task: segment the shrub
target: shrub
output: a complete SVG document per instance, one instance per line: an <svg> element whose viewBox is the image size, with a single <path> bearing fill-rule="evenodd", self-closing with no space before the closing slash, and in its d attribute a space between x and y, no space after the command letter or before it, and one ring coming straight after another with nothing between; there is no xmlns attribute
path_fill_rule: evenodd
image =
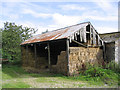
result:
<svg viewBox="0 0 120 90"><path fill-rule="evenodd" d="M102 67L94 66L90 66L90 68L88 68L88 69L83 72L85 73L80 73L85 76L86 76L87 80L90 80L91 79L95 81L100 81L100 80L106 84L112 85L115 81L117 84L118 80L118 76L114 71L107 69L103 69Z"/></svg>
<svg viewBox="0 0 120 90"><path fill-rule="evenodd" d="M120 73L120 71L119 64L114 61L112 61L108 63L105 65L106 70L107 69L109 69L118 73Z"/></svg>

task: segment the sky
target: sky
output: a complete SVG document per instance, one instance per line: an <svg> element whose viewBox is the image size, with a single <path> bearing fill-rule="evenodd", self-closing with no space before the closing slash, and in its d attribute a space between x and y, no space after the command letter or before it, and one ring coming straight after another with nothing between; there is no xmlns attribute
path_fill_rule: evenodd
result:
<svg viewBox="0 0 120 90"><path fill-rule="evenodd" d="M5 0L4 1L0 3L0 20L0 27L3 27L4 25L3 23L7 21L9 22L13 22L18 25L21 25L37 29L39 30L34 34L40 34L48 29L48 31L50 31L68 26L84 22L86 22L90 21L94 27L98 32L98 33L102 33L117 32L118 30L118 2L113 0L113 1L110 2L110 1L99 0L99 2L97 2L93 0L89 2L83 2L85 1L77 2L69 2L69 0L66 2L63 0L63 2L56 2L58 1L53 2L45 1L47 2L36 0L38 1L30 1L22 2L18 0L13 0L12 2Z"/></svg>

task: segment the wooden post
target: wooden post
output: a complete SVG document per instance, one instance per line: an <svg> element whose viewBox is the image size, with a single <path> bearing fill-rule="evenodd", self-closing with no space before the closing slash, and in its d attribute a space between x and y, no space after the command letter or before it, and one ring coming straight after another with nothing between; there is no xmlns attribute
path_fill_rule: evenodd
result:
<svg viewBox="0 0 120 90"><path fill-rule="evenodd" d="M28 45L26 45L26 61L28 65Z"/></svg>
<svg viewBox="0 0 120 90"><path fill-rule="evenodd" d="M91 45L91 24L90 26L90 47Z"/></svg>
<svg viewBox="0 0 120 90"><path fill-rule="evenodd" d="M67 38L66 43L66 51L67 63L68 61L67 66L67 70L68 70L67 74L69 77L69 40Z"/></svg>
<svg viewBox="0 0 120 90"><path fill-rule="evenodd" d="M36 44L34 44L34 50L35 62L35 68L37 68L37 55L36 48Z"/></svg>
<svg viewBox="0 0 120 90"><path fill-rule="evenodd" d="M49 67L49 71L51 71L51 66L50 55L50 46L48 42L48 61Z"/></svg>

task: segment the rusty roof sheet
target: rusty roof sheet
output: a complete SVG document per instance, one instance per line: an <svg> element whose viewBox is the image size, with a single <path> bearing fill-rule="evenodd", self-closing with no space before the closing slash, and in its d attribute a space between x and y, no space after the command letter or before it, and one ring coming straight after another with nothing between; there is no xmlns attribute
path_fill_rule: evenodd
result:
<svg viewBox="0 0 120 90"><path fill-rule="evenodd" d="M75 24L77 25L70 26L63 28L52 31L42 34L41 34L34 36L20 44L22 45L26 44L39 42L46 41L55 40L60 39L67 38L73 34L75 34L73 33L81 29L82 28L86 27L90 22L84 22L86 23Z"/></svg>

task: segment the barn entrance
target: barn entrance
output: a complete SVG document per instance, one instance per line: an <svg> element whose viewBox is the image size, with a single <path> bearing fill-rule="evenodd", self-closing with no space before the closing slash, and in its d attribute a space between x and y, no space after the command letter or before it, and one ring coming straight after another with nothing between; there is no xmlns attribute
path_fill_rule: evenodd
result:
<svg viewBox="0 0 120 90"><path fill-rule="evenodd" d="M58 40L50 42L50 57L51 65L56 65L58 60L58 55L60 55L61 51L66 51L66 40Z"/></svg>
<svg viewBox="0 0 120 90"><path fill-rule="evenodd" d="M35 64L36 62L36 68L41 69L51 69L49 68L53 65L56 65L58 60L58 55L60 55L61 51L66 51L66 40L56 40L49 42L37 43L34 45L35 49L34 51L36 56L35 62L36 60Z"/></svg>
<svg viewBox="0 0 120 90"><path fill-rule="evenodd" d="M36 44L36 68L41 69L48 69L48 55L47 44L45 43L40 43Z"/></svg>

